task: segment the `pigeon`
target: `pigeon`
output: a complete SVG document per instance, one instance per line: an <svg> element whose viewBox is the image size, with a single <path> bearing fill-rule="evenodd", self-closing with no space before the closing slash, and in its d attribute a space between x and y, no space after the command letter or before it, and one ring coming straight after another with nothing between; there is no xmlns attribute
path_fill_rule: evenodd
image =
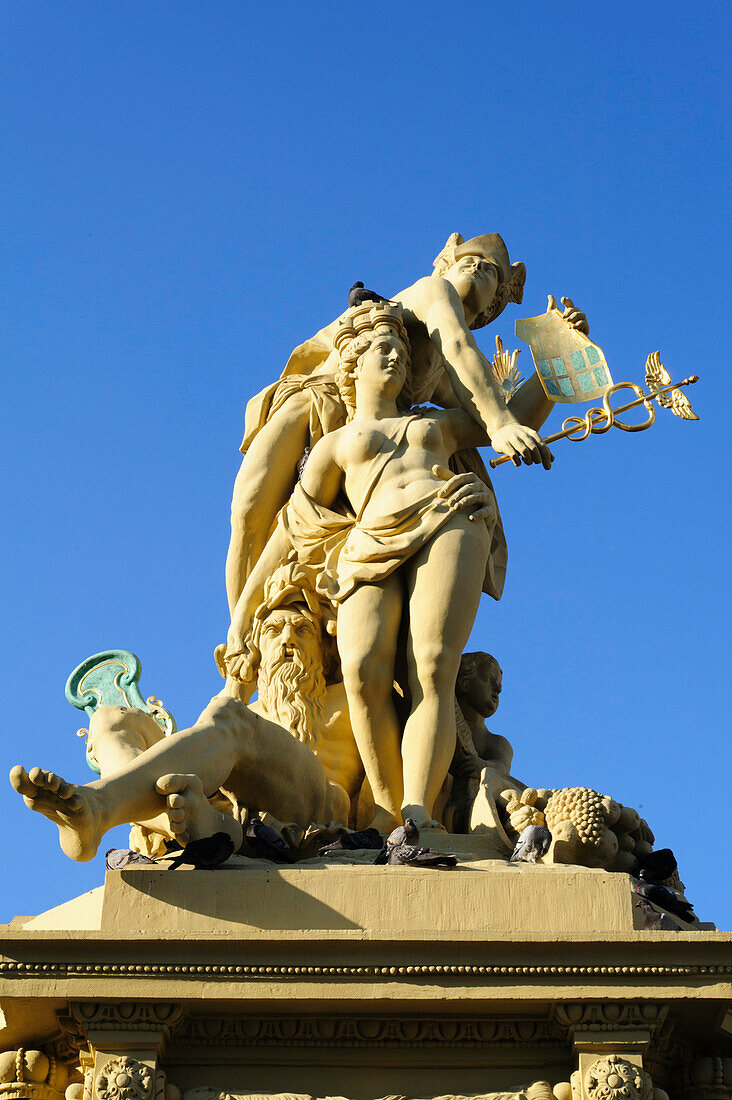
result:
<svg viewBox="0 0 732 1100"><path fill-rule="evenodd" d="M234 852L234 841L227 833L218 832L210 836L189 842L180 854L175 856L168 869L173 870L183 864L187 864L199 869L214 869L224 863Z"/></svg>
<svg viewBox="0 0 732 1100"><path fill-rule="evenodd" d="M123 870L130 866L141 865L155 865L155 860L133 850L121 848L111 848L106 853L105 861L107 869L116 870Z"/></svg>
<svg viewBox="0 0 732 1100"><path fill-rule="evenodd" d="M387 847L399 845L407 843L415 846L418 842L420 837L419 830L415 822L412 818L406 818L403 825L398 827L391 832L387 838L385 843Z"/></svg>
<svg viewBox="0 0 732 1100"><path fill-rule="evenodd" d="M635 885L635 892L648 901L668 911L687 923L693 922L694 918L693 906L687 901L678 897L674 892L667 888L648 880L645 871L641 869Z"/></svg>
<svg viewBox="0 0 732 1100"><path fill-rule="evenodd" d="M351 308L359 306L367 302L372 302L376 303L383 302L388 302L389 300L374 292L365 288L363 282L356 281L348 292L348 307Z"/></svg>
<svg viewBox="0 0 732 1100"><path fill-rule="evenodd" d="M332 852L361 850L359 849L382 850L384 843L384 838L374 827L359 831L345 832L334 841L320 848L318 854L322 855Z"/></svg>
<svg viewBox="0 0 732 1100"><path fill-rule="evenodd" d="M456 866L458 860L454 854L438 852L429 848L403 843L386 847L380 852L373 864L406 865L436 868L441 867L452 868Z"/></svg>
<svg viewBox="0 0 732 1100"><path fill-rule="evenodd" d="M639 872L643 873L644 880L656 883L662 883L671 877L677 869L677 861L670 849L666 848L648 854L639 860Z"/></svg>
<svg viewBox="0 0 732 1100"><path fill-rule="evenodd" d="M402 826L396 828L388 837L374 861L374 865L407 865L429 867L454 867L457 863L457 858L452 854L438 852L428 848L418 846L419 831L413 819L407 818Z"/></svg>
<svg viewBox="0 0 732 1100"><path fill-rule="evenodd" d="M645 930L662 931L681 931L680 927L668 914L658 912L649 902L640 897L636 903L636 907L642 910Z"/></svg>
<svg viewBox="0 0 732 1100"><path fill-rule="evenodd" d="M253 816L247 821L244 832L247 844L254 857L266 859L276 863L293 863L294 859L290 849L277 831L264 823L256 816Z"/></svg>
<svg viewBox="0 0 732 1100"><path fill-rule="evenodd" d="M530 825L524 828L519 837L509 862L525 862L536 863L549 849L552 839L549 829L544 826Z"/></svg>
<svg viewBox="0 0 732 1100"><path fill-rule="evenodd" d="M391 849L397 846L406 845L416 845L419 840L419 831L417 826L412 818L407 818L402 826L395 828L389 835L383 843L381 850L375 861L375 864L386 864L388 861L388 855Z"/></svg>

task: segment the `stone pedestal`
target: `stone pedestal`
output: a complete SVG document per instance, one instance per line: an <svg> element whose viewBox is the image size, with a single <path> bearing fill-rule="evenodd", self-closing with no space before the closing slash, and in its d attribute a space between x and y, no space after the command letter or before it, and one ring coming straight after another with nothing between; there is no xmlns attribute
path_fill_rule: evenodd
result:
<svg viewBox="0 0 732 1100"><path fill-rule="evenodd" d="M2 928L0 980L4 1049L33 1046L64 1062L71 1074L70 1100L176 1100L180 1089L185 1100L279 1094L371 1100L387 1096L426 1098L506 1093L544 1100L661 1100L664 1089L675 1100L732 1100L732 1037L727 1023L732 1002L732 936L718 931L654 932L642 930L627 876L575 867L518 865L478 858L449 872L336 861L284 868L233 861L215 872L137 868L108 873L104 886L49 912Z"/></svg>

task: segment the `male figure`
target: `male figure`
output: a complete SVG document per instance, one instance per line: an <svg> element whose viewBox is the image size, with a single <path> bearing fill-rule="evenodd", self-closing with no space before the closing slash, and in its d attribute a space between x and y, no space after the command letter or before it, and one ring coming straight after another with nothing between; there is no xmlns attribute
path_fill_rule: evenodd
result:
<svg viewBox="0 0 732 1100"><path fill-rule="evenodd" d="M287 730L297 739L310 747L324 768L329 780L343 788L352 802L351 817L355 816L355 803L363 781L364 771L350 724L345 688L342 681L327 683L325 653L329 639L323 628L323 610L309 588L292 583L293 567L284 566L277 571L267 587L267 598L255 613L251 641L257 673L257 699L251 706L251 710Z"/></svg>
<svg viewBox="0 0 732 1100"><path fill-rule="evenodd" d="M193 727L166 738L152 716L135 708L101 706L90 720L90 733L102 778L86 786L71 785L52 773L34 769L29 775L18 766L11 773L11 783L24 797L27 805L53 820L59 826L62 849L80 862L93 858L104 832L118 824L136 822L148 830L186 843L222 830L233 837L237 851L243 840L242 824L232 810L268 810L280 819L306 826L314 822L347 824L363 779L363 769L349 724L343 684L326 685L323 666L320 622L311 595L285 582L280 570L269 587L267 602L256 611L253 635L259 667L257 684L261 698L250 708L225 694L214 697ZM222 792L230 802L228 812L223 812Z"/></svg>
<svg viewBox="0 0 732 1100"><path fill-rule="evenodd" d="M499 234L486 234L466 241L454 233L434 262L435 274L421 279L394 297L403 310L413 358L413 403L432 401L444 407L461 407L485 428L494 449L510 455L515 464L541 462L548 470L551 460L537 433L552 408L536 376L528 380L507 407L496 386L490 364L477 347L471 332L495 319L509 302L522 302L525 265L510 262L506 247ZM226 565L227 594L231 613L271 531L277 513L290 496L303 453L323 435L343 425L347 417L335 380L338 359L332 345L339 318L293 351L280 380L252 399L247 407L242 466L236 480L232 503L232 535ZM503 582L503 571L499 568L486 578L486 591L499 599ZM564 318L575 327L587 329L586 317L578 311L569 309ZM503 539L499 517L494 538Z"/></svg>

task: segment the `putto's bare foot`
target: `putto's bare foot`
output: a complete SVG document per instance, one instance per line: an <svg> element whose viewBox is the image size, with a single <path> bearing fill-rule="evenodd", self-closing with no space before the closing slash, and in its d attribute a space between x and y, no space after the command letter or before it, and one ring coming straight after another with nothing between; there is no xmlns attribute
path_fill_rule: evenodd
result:
<svg viewBox="0 0 732 1100"><path fill-rule="evenodd" d="M212 836L216 832L225 832L232 837L238 850L243 841L243 831L241 826L232 816L218 811L211 805L206 796L200 778L194 774L168 774L157 780L156 790L166 798L168 819L171 831L176 841L183 846L194 840Z"/></svg>
<svg viewBox="0 0 732 1100"><path fill-rule="evenodd" d="M95 855L105 830L103 807L97 794L88 787L68 783L54 773L34 767L28 774L22 766L15 766L10 773L10 782L14 789L22 796L27 807L42 814L58 826L61 849L72 859L82 862L90 861Z"/></svg>

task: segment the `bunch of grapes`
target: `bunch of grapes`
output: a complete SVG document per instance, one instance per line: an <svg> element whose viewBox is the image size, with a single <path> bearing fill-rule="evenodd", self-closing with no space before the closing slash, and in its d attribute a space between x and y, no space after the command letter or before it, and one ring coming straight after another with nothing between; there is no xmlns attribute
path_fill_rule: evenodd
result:
<svg viewBox="0 0 732 1100"><path fill-rule="evenodd" d="M551 832L555 832L560 822L569 820L576 830L580 841L585 845L597 847L603 844L606 827L606 811L600 794L590 788L577 787L560 789L554 792L548 800L544 812L547 826Z"/></svg>

